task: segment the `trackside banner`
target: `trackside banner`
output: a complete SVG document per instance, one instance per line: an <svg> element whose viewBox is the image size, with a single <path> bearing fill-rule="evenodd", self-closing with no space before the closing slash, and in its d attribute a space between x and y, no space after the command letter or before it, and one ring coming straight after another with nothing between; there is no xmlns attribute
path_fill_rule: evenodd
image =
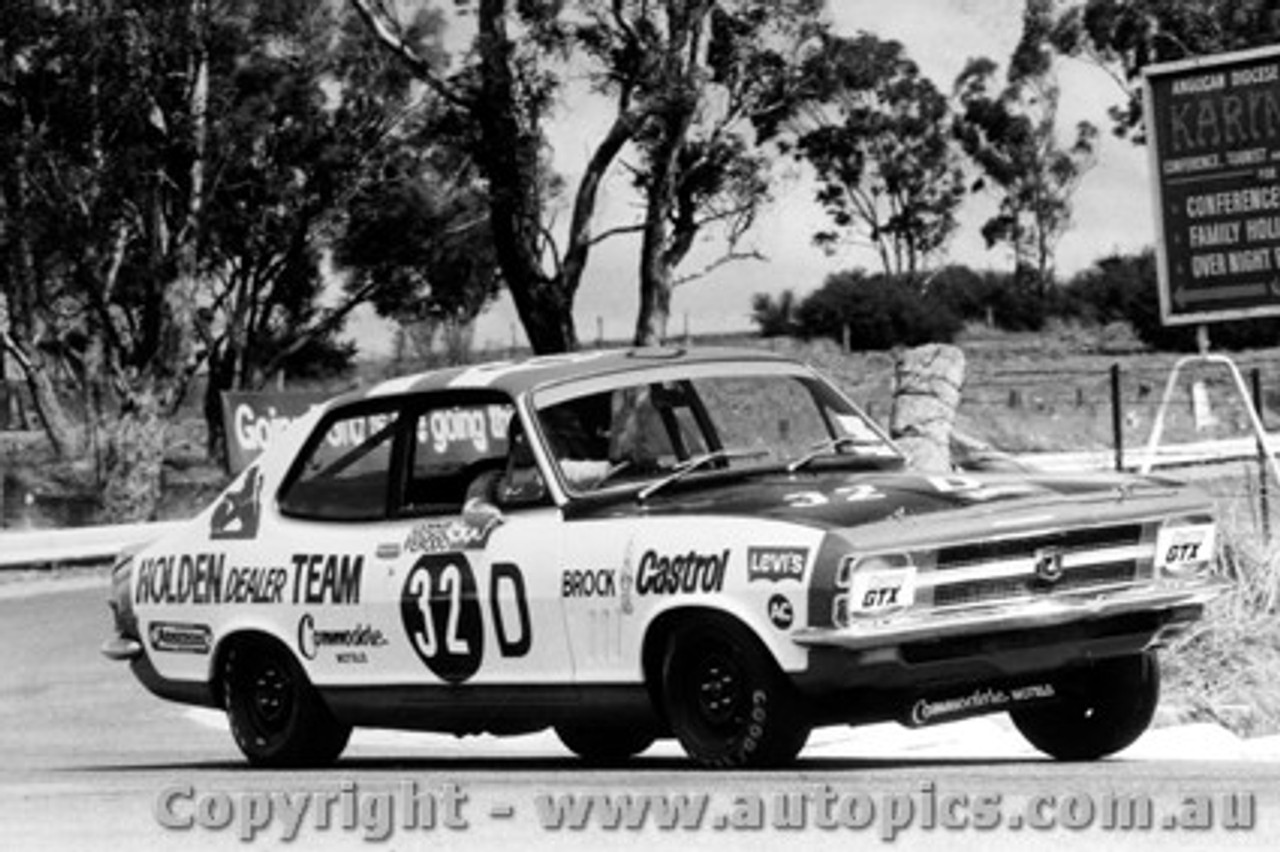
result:
<svg viewBox="0 0 1280 852"><path fill-rule="evenodd" d="M484 403L435 409L423 412L414 425L417 445L416 456L423 465L448 462L463 464L482 458L503 455L507 450L507 431L513 411L511 406ZM234 474L242 471L292 422L330 397L322 393L244 392L222 392L224 426L227 437L228 466ZM340 419L333 424L326 438L327 450L337 455L359 444L386 424L381 415Z"/></svg>
<svg viewBox="0 0 1280 852"><path fill-rule="evenodd" d="M332 394L297 392L251 392L223 391L222 396L223 419L227 443L228 464L231 471L238 474L256 458L274 437L293 421L328 398Z"/></svg>

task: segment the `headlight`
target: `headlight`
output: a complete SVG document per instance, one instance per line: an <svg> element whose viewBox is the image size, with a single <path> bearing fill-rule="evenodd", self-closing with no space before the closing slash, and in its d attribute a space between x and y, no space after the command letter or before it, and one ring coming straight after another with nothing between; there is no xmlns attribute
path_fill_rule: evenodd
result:
<svg viewBox="0 0 1280 852"><path fill-rule="evenodd" d="M1171 519L1164 522L1157 533L1156 543L1155 564L1158 576L1180 579L1195 576L1209 569L1215 559L1216 527L1212 519L1206 516Z"/></svg>
<svg viewBox="0 0 1280 852"><path fill-rule="evenodd" d="M880 554L866 557L845 557L837 571L836 581L839 588L833 602L832 620L836 626L847 626L853 619L879 617L913 606L917 569L907 554Z"/></svg>

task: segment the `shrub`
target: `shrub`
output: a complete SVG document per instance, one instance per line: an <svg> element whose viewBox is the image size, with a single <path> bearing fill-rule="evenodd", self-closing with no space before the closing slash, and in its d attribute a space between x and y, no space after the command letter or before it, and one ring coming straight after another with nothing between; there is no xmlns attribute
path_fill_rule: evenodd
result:
<svg viewBox="0 0 1280 852"><path fill-rule="evenodd" d="M1196 347L1195 325L1166 325L1161 324L1156 259L1152 249L1137 254L1115 255L1104 258L1072 279L1067 289L1069 311L1087 321L1103 323L1124 319L1129 322L1140 339L1151 348L1169 351L1193 351ZM1280 341L1280 319L1269 318L1212 323L1210 331L1213 348L1232 350L1273 346Z"/></svg>
<svg viewBox="0 0 1280 852"><path fill-rule="evenodd" d="M965 266L953 265L944 268L931 277L928 287L929 295L966 321L988 323L1007 331L1037 331L1043 327L1049 313L1049 306L1040 294L1033 278L1025 275L987 271L979 273Z"/></svg>
<svg viewBox="0 0 1280 852"><path fill-rule="evenodd" d="M795 317L796 305L794 292L789 289L779 295L776 301L771 295L764 293L756 293L752 299L752 321L758 326L762 337L792 336L798 331Z"/></svg>
<svg viewBox="0 0 1280 852"><path fill-rule="evenodd" d="M925 296L915 287L901 280L879 275L869 277L860 269L830 275L822 287L805 298L796 310L796 322L801 335L807 338L826 337L841 341L847 329L851 348L858 350L883 350L898 346L913 346L931 342L951 342L962 327L962 320L947 306Z"/></svg>

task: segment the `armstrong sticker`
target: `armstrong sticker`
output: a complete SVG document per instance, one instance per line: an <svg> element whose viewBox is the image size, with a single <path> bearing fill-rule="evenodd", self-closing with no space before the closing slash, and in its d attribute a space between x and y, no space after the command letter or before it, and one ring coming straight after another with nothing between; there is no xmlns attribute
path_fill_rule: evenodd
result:
<svg viewBox="0 0 1280 852"><path fill-rule="evenodd" d="M431 554L448 553L483 548L494 530L501 524L501 519L496 517L475 520L465 517L456 517L443 520L426 521L413 528L405 542L406 552Z"/></svg>
<svg viewBox="0 0 1280 852"><path fill-rule="evenodd" d="M723 586L730 550L726 549L718 554L705 554L691 550L684 554L664 555L650 549L642 555L639 562L635 584L636 592L641 595L666 595L719 592Z"/></svg>
<svg viewBox="0 0 1280 852"><path fill-rule="evenodd" d="M187 623L153 622L148 627L148 637L153 650L163 652L208 654L212 647L212 630L208 625Z"/></svg>
<svg viewBox="0 0 1280 852"><path fill-rule="evenodd" d="M297 638L299 651L307 660L314 660L321 649L334 648L336 662L344 664L365 664L368 660L364 649L384 646L390 643L382 631L369 625L359 624L350 628L317 628L313 614L307 613L299 621Z"/></svg>
<svg viewBox="0 0 1280 852"><path fill-rule="evenodd" d="M809 552L807 548L789 547L749 547L747 552L748 574L749 582L765 581L770 582L780 582L786 580L803 581Z"/></svg>

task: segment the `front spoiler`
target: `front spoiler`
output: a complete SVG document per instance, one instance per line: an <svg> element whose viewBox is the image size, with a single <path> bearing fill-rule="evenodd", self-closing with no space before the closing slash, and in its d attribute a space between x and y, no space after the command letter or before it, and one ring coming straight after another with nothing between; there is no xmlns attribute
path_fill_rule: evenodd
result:
<svg viewBox="0 0 1280 852"><path fill-rule="evenodd" d="M844 628L806 628L795 632L792 637L797 644L808 647L827 647L855 651L864 651L919 642L1055 627L1141 613L1165 611L1199 611L1203 606L1231 588L1231 584L1219 578L1209 578L1172 589L1146 585L1114 591L1038 599L1034 601L938 610L916 614L904 614L860 622Z"/></svg>

